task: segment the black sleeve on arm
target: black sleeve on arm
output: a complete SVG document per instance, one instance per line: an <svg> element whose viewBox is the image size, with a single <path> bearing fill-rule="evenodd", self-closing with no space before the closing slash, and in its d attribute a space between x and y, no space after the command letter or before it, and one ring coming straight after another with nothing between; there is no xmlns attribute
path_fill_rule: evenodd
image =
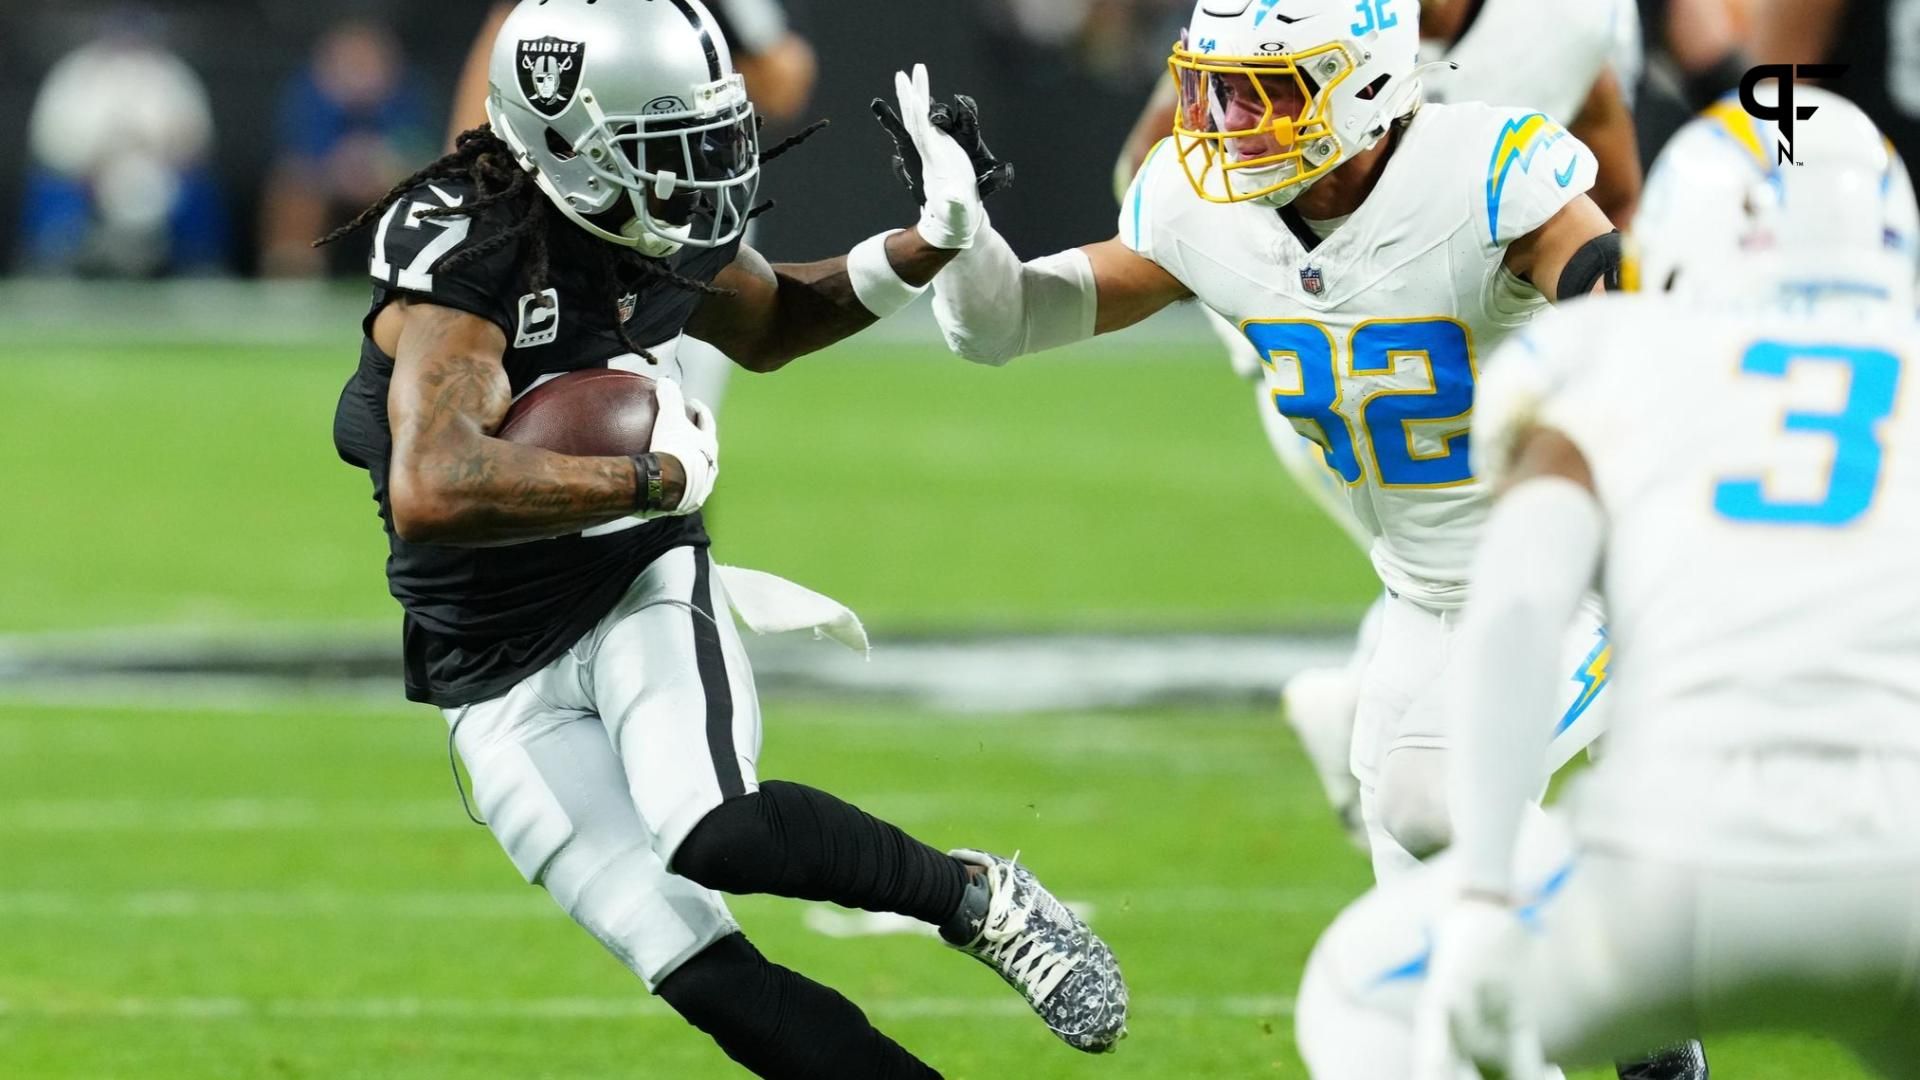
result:
<svg viewBox="0 0 1920 1080"><path fill-rule="evenodd" d="M1620 291L1623 248L1622 234L1616 230L1586 242L1570 259L1559 277L1556 300L1562 301L1590 293L1596 284L1604 282L1608 292Z"/></svg>

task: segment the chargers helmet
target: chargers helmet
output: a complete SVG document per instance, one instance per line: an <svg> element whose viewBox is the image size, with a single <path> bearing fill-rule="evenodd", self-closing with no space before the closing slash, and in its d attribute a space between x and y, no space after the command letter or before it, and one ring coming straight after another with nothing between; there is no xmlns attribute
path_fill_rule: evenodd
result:
<svg viewBox="0 0 1920 1080"><path fill-rule="evenodd" d="M1418 76L1419 7L1413 0L1238 0L1200 0L1169 62L1181 95L1172 137L1188 178L1201 198L1218 203L1252 202L1275 207L1286 206L1342 162L1380 142L1396 120L1416 110L1422 97Z"/></svg>
<svg viewBox="0 0 1920 1080"><path fill-rule="evenodd" d="M1863 111L1837 94L1816 87L1795 85L1793 102L1797 114L1789 142L1778 125L1753 118L1732 94L1683 127L1650 169L1625 273L1629 285L1724 301L1777 292L1884 299L1911 309L1915 302L1916 242L1920 237L1920 212L1910 178L1896 151ZM1777 98L1778 87L1765 82L1757 89L1763 102Z"/></svg>
<svg viewBox="0 0 1920 1080"><path fill-rule="evenodd" d="M522 0L505 21L492 49L487 110L492 127L559 210L589 233L656 258L687 247L718 248L742 236L757 189L760 171L757 125L741 76L735 72L722 31L701 0Z"/></svg>

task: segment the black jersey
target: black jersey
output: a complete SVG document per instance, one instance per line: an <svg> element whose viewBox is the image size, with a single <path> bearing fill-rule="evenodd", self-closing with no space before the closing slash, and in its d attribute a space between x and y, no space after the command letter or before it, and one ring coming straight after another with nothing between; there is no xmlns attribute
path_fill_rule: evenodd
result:
<svg viewBox="0 0 1920 1080"><path fill-rule="evenodd" d="M468 312L499 325L508 343L503 363L515 396L551 374L601 367L632 353L616 331L616 307L634 341L649 349L676 341L701 296L650 277L609 281L588 271L601 265L596 239L553 213L549 288L536 293L525 283L521 241L510 242L450 271L443 267L449 256L501 234L516 212L497 206L476 217L420 218L422 210L460 205L475 195L467 181L423 183L395 205L376 226L370 270L375 282L358 368L339 398L334 427L335 448L346 462L367 470L391 549L386 565L390 590L404 608L404 651L407 697L449 708L495 697L560 655L611 610L641 570L670 548L708 542L699 515L667 518L620 529L492 548L458 548L405 542L394 533L387 484L391 445L386 402L394 362L375 345L371 335L374 317L398 295ZM708 283L735 258L738 243L715 249L685 249L669 261L675 272Z"/></svg>
<svg viewBox="0 0 1920 1080"><path fill-rule="evenodd" d="M1847 73L1825 85L1855 103L1873 119L1911 167L1920 153L1920 4L1910 0L1850 0L1827 62L1848 66Z"/></svg>

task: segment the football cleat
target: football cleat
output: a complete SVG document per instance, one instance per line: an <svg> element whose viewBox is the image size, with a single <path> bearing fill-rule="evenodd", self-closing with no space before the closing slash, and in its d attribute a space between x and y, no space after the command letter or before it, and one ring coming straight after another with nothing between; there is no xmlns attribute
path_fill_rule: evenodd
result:
<svg viewBox="0 0 1920 1080"><path fill-rule="evenodd" d="M1021 994L1054 1034L1072 1047L1090 1053L1111 1052L1126 1034L1128 990L1116 961L1107 945L1076 915L1040 884L1033 874L1015 861L963 848L950 853L956 860L984 871L975 883L985 882L985 908L972 920L973 937L964 941L948 938L949 944L988 965Z"/></svg>
<svg viewBox="0 0 1920 1080"><path fill-rule="evenodd" d="M1359 807L1359 784L1352 771L1350 757L1357 695L1350 672L1345 668L1315 668L1301 671L1287 682L1281 694L1286 720L1300 740L1327 797L1350 839L1364 851L1368 845Z"/></svg>
<svg viewBox="0 0 1920 1080"><path fill-rule="evenodd" d="M1652 1059L1632 1064L1622 1064L1617 1067L1617 1074L1620 1080L1709 1080L1710 1070L1703 1047L1695 1040L1666 1049Z"/></svg>

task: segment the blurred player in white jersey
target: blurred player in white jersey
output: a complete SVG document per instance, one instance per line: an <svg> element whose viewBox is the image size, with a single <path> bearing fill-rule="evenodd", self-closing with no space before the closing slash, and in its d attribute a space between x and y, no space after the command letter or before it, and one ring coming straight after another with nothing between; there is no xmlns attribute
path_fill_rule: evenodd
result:
<svg viewBox="0 0 1920 1080"><path fill-rule="evenodd" d="M1535 111L1568 121L1568 130L1595 154L1599 170L1589 196L1622 229L1629 223L1643 183L1631 108L1644 61L1640 19L1634 0L1426 0L1418 9L1421 60L1434 65L1421 70L1430 102L1470 102ZM1343 666L1311 669L1296 674L1285 687L1285 715L1302 741L1335 811L1353 832L1359 824L1359 786L1349 762L1361 679L1381 621L1378 603L1365 617L1352 658ZM1373 536L1355 515L1340 476L1327 468L1322 452L1277 409L1264 382L1260 356L1235 325L1217 315L1210 318L1236 372L1255 383L1256 412L1276 456L1299 486L1366 552ZM1136 124L1115 174L1123 197L1143 161L1172 125L1177 105L1176 85L1163 81Z"/></svg>
<svg viewBox="0 0 1920 1080"><path fill-rule="evenodd" d="M1547 115L1521 109L1423 104L1416 4L1399 0L1201 0L1171 62L1184 92L1174 135L1150 154L1121 211L1119 237L1024 264L991 230L936 280L936 312L953 350L991 364L1122 328L1193 297L1237 326L1262 357L1269 405L1312 441L1371 539L1372 559L1390 595L1364 682L1352 759L1377 873L1402 871L1445 843L1444 730L1432 689L1445 662L1488 492L1469 468L1467 431L1484 356L1556 298L1591 294L1618 271L1619 235L1586 194L1597 168L1587 148ZM1590 709L1603 675L1604 638L1592 613L1570 632L1566 701L1542 725L1567 729L1557 745L1562 754L1591 736ZM1285 538L1269 541L1274 558L1285 559Z"/></svg>
<svg viewBox="0 0 1920 1080"><path fill-rule="evenodd" d="M1684 128L1654 169L1640 223L1648 296L1596 301L1544 318L1496 357L1475 417L1475 457L1504 493L1484 531L1449 699L1458 721L1453 793L1458 839L1449 854L1350 907L1314 951L1296 1012L1302 1054L1318 1080L1546 1076L1543 1060L1576 1068L1631 1048L1707 1031L1784 1027L1840 1037L1886 1076L1920 1077L1920 652L1920 573L1920 331L1914 319L1915 196L1896 154L1862 111L1830 92L1799 89L1800 121L1785 132L1722 108ZM1570 798L1570 815L1525 819L1545 741L1535 721L1558 677L1553 637L1596 578L1602 583L1617 657L1609 752Z"/></svg>

